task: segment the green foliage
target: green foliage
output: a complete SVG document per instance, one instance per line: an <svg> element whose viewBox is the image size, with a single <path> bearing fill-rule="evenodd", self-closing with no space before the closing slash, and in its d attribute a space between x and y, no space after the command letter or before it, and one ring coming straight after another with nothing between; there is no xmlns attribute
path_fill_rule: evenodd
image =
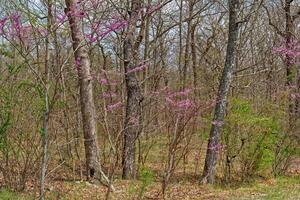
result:
<svg viewBox="0 0 300 200"><path fill-rule="evenodd" d="M299 199L300 193L299 186L300 182L300 178L299 176L297 177L279 177L275 179L272 180L273 184L267 184L263 182L258 182L254 183L254 185L250 187L248 186L243 186L243 187L233 191L235 195L236 194L242 193L243 195L244 196L239 195L238 194L236 198L232 198L230 199L239 200L250 200L252 199L271 200L298 199Z"/></svg>
<svg viewBox="0 0 300 200"><path fill-rule="evenodd" d="M0 120L0 149L2 150L6 145L6 134L9 127L11 123L11 117L10 113L9 113L4 121L2 123L2 120ZM0 116L1 119L3 117L1 116Z"/></svg>
<svg viewBox="0 0 300 200"><path fill-rule="evenodd" d="M149 170L145 168L141 170L140 175L140 179L142 183L141 184L139 194L139 199L142 199L146 190L147 187L153 183L154 177L154 173Z"/></svg>
<svg viewBox="0 0 300 200"><path fill-rule="evenodd" d="M1 160L0 167L5 186L15 191L21 191L25 188L26 182L37 170L36 166L37 166L36 160L39 155L38 149L40 145L37 135L41 117L43 113L44 105L43 99L41 98L41 86L35 83L35 80L25 80L24 77L19 77L24 68L20 67L21 65L16 64L14 65L4 65L8 68L5 71L5 84L0 89L0 156Z"/></svg>
<svg viewBox="0 0 300 200"><path fill-rule="evenodd" d="M266 174L270 172L275 159L275 153L276 145L281 137L282 130L280 122L280 114L275 112L271 113L265 112L263 108L254 108L254 104L247 100L241 99L233 99L231 102L229 114L226 118L226 122L224 127L223 142L226 145L227 149L226 153L229 158L234 158L234 161L240 161L237 164L240 168L242 175L249 176L256 174ZM264 105L268 107L273 105Z"/></svg>
<svg viewBox="0 0 300 200"><path fill-rule="evenodd" d="M0 48L0 54L8 58L12 58L11 59L14 57L12 52L3 48Z"/></svg>
<svg viewBox="0 0 300 200"><path fill-rule="evenodd" d="M24 195L18 194L20 193L10 191L5 189L1 189L3 190L0 190L0 199L3 200L29 200L34 198L30 198Z"/></svg>
<svg viewBox="0 0 300 200"><path fill-rule="evenodd" d="M0 149L3 150L6 146L6 144L7 132L12 123L11 107L11 99L9 94L2 90L0 90L0 99L1 97L0 106Z"/></svg>
<svg viewBox="0 0 300 200"><path fill-rule="evenodd" d="M44 96L44 91L41 85L35 83L27 80L23 80L18 83L17 88L19 90L30 90L30 91L35 93L36 92L39 96L41 98L45 97Z"/></svg>
<svg viewBox="0 0 300 200"><path fill-rule="evenodd" d="M149 170L145 168L143 168L140 172L140 183L137 187L137 184L133 184L131 183L128 190L129 195L130 199L143 199L147 188L153 183L154 179L154 173Z"/></svg>
<svg viewBox="0 0 300 200"><path fill-rule="evenodd" d="M231 112L237 114L241 116L244 114L250 114L251 112L251 108L249 102L248 102L244 100L237 99L233 99L232 101L232 105Z"/></svg>
<svg viewBox="0 0 300 200"><path fill-rule="evenodd" d="M42 139L43 138L45 137L45 133L46 133L44 128L41 128L39 132Z"/></svg>
<svg viewBox="0 0 300 200"><path fill-rule="evenodd" d="M22 67L22 65L17 65L19 66L8 64L7 63L7 68L10 75L13 75L19 72Z"/></svg>

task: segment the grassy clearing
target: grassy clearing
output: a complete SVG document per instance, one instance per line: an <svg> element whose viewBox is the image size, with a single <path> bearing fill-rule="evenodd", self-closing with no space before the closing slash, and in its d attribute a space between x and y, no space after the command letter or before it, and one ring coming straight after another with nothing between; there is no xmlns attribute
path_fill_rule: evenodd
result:
<svg viewBox="0 0 300 200"><path fill-rule="evenodd" d="M34 199L28 195L24 193L19 193L10 191L5 189L1 189L0 192L0 200L29 200Z"/></svg>
<svg viewBox="0 0 300 200"><path fill-rule="evenodd" d="M255 183L252 187L242 187L236 190L237 194L241 193L242 194L234 199L239 200L248 200L252 199L259 200L296 200L300 199L300 176L295 176L297 177L280 177L275 179L271 179L267 181ZM232 191L233 195L236 192Z"/></svg>

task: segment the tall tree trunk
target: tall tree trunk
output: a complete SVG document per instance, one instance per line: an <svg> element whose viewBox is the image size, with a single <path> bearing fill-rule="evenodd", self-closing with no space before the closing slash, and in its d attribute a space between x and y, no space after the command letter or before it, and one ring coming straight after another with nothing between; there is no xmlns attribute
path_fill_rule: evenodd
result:
<svg viewBox="0 0 300 200"><path fill-rule="evenodd" d="M285 14L285 18L286 22L285 29L285 41L286 49L291 49L293 41L293 21L291 13L291 2L292 4L293 0L285 0L285 8L284 6ZM292 64L293 66L292 62L293 58L287 54L285 58L286 78L286 86L290 88L289 89L290 91L293 84L293 82L294 76L293 78ZM291 90L289 93L288 105L288 109L289 125L292 126L294 119L293 115L294 109L293 111L294 103L294 102L291 96Z"/></svg>
<svg viewBox="0 0 300 200"><path fill-rule="evenodd" d="M210 137L208 143L207 151L202 179L201 182L205 184L207 183L214 184L215 180L216 165L217 157L217 151L219 147L219 140L221 132L222 125L224 120L225 112L227 104L227 98L232 78L234 62L235 58L236 45L238 37L238 29L237 14L237 10L239 6L239 0L229 0L229 21L228 40L227 47L225 64L219 86L213 121L212 126L210 133Z"/></svg>
<svg viewBox="0 0 300 200"><path fill-rule="evenodd" d="M183 74L182 61L183 45L183 33L182 35L183 29L183 0L180 0L179 9L180 9L179 12L179 44L178 61L178 66L179 72L180 84L181 89L183 86Z"/></svg>
<svg viewBox="0 0 300 200"><path fill-rule="evenodd" d="M189 3L189 8L188 15L189 19L187 23L187 31L186 38L185 49L184 58L183 73L183 86L181 87L185 88L187 83L187 75L188 69L190 62L190 49L191 43L190 45L192 30L192 20L194 4L194 1L190 0Z"/></svg>
<svg viewBox="0 0 300 200"><path fill-rule="evenodd" d="M66 4L66 13L68 16L70 26L73 45L74 54L78 71L80 93L81 115L82 113L85 152L86 160L87 176L88 180L94 177L98 176L100 177L101 170L99 161L98 160L98 148L97 141L95 116L96 116L94 103L93 96L93 92L92 79L90 69L90 59L86 49L83 45L84 40L84 36L81 28L81 24L80 19L73 13L78 11L77 4L77 0L65 0Z"/></svg>
<svg viewBox="0 0 300 200"><path fill-rule="evenodd" d="M49 123L49 116L50 112L49 105L49 81L50 77L49 64L49 38L52 35L50 34L46 37L45 42L45 69L44 90L44 99L45 107L43 123L42 138L42 144L43 152L41 166L40 188L40 195L39 200L44 200L45 190L45 183L47 167L48 155L48 147L49 139L48 135ZM48 12L47 21L48 19L47 26L47 31L51 34L52 21L52 1L48 0L47 4Z"/></svg>
<svg viewBox="0 0 300 200"><path fill-rule="evenodd" d="M134 37L136 30L136 26L139 15L139 11L141 7L141 1L137 0L131 0L131 8L129 12L129 21L127 29L126 35L123 46L124 56L125 80L126 84L127 96L126 115L125 120L124 141L123 158L123 175L122 175L124 179L131 179L135 178L136 174L135 159L135 147L136 141L141 131L142 121L141 109L142 97L141 91L138 80L135 73L130 71L136 67L137 62L137 56L138 50L137 40L141 40L141 38L138 39Z"/></svg>
<svg viewBox="0 0 300 200"><path fill-rule="evenodd" d="M294 111L295 119L298 119L299 118L300 110L299 111L300 107L300 101L299 97L297 98L296 98L295 102L295 106ZM300 70L298 67L297 69L296 74L296 78L295 82L296 80L297 92L299 95L300 91ZM300 7L298 11L292 18L292 27L293 27L292 29L294 35L295 33L295 20L300 17Z"/></svg>
<svg viewBox="0 0 300 200"><path fill-rule="evenodd" d="M196 99L199 95L198 88L197 89L198 85L197 79L198 80L197 63L197 53L196 46L195 33L197 25L197 22L193 24L191 28L191 54L192 60L193 78L193 84L195 97Z"/></svg>

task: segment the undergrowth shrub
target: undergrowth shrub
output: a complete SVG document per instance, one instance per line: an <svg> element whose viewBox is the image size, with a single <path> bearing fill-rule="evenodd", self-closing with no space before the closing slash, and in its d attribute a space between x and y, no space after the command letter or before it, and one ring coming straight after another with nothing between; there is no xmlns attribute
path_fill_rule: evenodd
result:
<svg viewBox="0 0 300 200"><path fill-rule="evenodd" d="M36 90L21 81L16 87L2 87L0 90L0 170L5 186L11 190L18 191L24 191L27 181L35 179L37 170L38 172L39 148L39 133L38 129L39 123L38 121L39 117L39 113L31 109L32 105L41 104L37 99L32 99L32 95L36 95Z"/></svg>
<svg viewBox="0 0 300 200"><path fill-rule="evenodd" d="M152 184L154 180L154 176L153 172L145 168L141 170L140 175L141 186L140 186L138 198L141 199L143 199L147 188Z"/></svg>
<svg viewBox="0 0 300 200"><path fill-rule="evenodd" d="M130 199L136 199L141 200L139 199L144 199L144 196L147 189L153 182L154 180L154 176L153 172L146 168L144 168L140 170L139 178L140 182L140 183L138 186L134 185L130 185L129 189L129 193Z"/></svg>
<svg viewBox="0 0 300 200"><path fill-rule="evenodd" d="M292 150L289 146L287 138L289 138L286 133L282 122L284 117L282 110L278 109L274 109L274 106L270 104L260 107L255 107L249 100L239 99L232 99L229 109L224 128L224 133L222 136L222 142L226 149L222 155L222 162L224 177L225 181L230 181L231 178L238 177L242 180L248 179L253 176L266 176L275 175L279 171L283 171L282 165L287 165L288 158L292 155ZM267 111L272 106L272 112ZM281 159L278 158L279 152ZM265 106L269 108L265 110Z"/></svg>

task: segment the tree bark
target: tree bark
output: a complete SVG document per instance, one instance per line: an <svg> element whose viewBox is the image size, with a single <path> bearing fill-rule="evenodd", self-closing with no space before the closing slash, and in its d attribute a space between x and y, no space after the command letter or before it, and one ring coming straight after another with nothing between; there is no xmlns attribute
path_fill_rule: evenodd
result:
<svg viewBox="0 0 300 200"><path fill-rule="evenodd" d="M290 91L293 84L293 79L294 81L292 66L293 66L292 62L293 58L287 54L285 57L286 78L286 86L289 87L288 106L288 118L290 127L292 127L294 119L294 114L293 116L294 110L294 101L291 96L292 91ZM291 11L291 4L294 0L285 0L285 8L284 6L285 14L285 18L286 22L285 27L285 41L286 49L291 49L293 41L293 21Z"/></svg>
<svg viewBox="0 0 300 200"><path fill-rule="evenodd" d="M225 64L219 86L216 105L215 108L214 116L209 138L206 156L204 169L202 178L201 182L205 184L207 183L214 184L215 180L216 166L217 156L219 145L219 140L221 132L222 124L224 120L225 112L227 104L227 99L228 93L232 79L235 56L237 39L238 39L238 29L237 14L237 10L239 6L239 0L229 0L229 21L228 40L227 47Z"/></svg>
<svg viewBox="0 0 300 200"><path fill-rule="evenodd" d="M178 61L178 67L179 71L180 85L181 83L180 87L183 88L183 78L184 80L183 74L182 61L183 45L183 33L182 35L183 29L183 0L180 0L179 9L180 9L179 12L179 44Z"/></svg>
<svg viewBox="0 0 300 200"><path fill-rule="evenodd" d="M136 41L141 40L141 38L135 38L134 35L136 31L136 26L139 15L139 11L141 7L141 1L137 0L131 0L131 7L129 16L129 20L125 38L123 46L124 56L125 80L126 84L127 98L126 111L124 137L123 162L123 173L122 175L123 179L133 179L136 177L135 150L136 141L141 131L142 123L141 107L142 99L141 88L140 90L139 82L136 76L135 72L129 72L134 68L135 68L137 63L136 60L138 50L137 49L138 47Z"/></svg>
<svg viewBox="0 0 300 200"><path fill-rule="evenodd" d="M187 22L187 31L186 38L185 49L184 58L183 73L183 86L181 87L185 88L187 83L187 75L188 69L190 62L190 55L191 51L190 49L191 45L190 42L192 38L190 37L195 37L190 35L193 34L192 30L193 26L192 22L193 20L192 16L193 16L194 1L189 1L188 9L189 9L188 13L189 17L189 19ZM192 56L193 58L193 53Z"/></svg>
<svg viewBox="0 0 300 200"><path fill-rule="evenodd" d="M84 37L83 33L81 29L81 24L80 19L73 13L78 11L77 10L76 0L66 0L66 13L68 16L71 32L71 34L75 59L78 70L79 84L80 89L80 93L81 115L82 113L85 152L87 173L87 178L88 180L97 176L101 177L101 168L100 164L98 160L98 151L97 138L96 131L97 131L95 119L96 114L95 111L95 107L93 97L93 92L92 79L90 70L90 59L86 48L82 44L84 41Z"/></svg>
<svg viewBox="0 0 300 200"><path fill-rule="evenodd" d="M45 198L45 184L47 168L48 157L49 131L48 133L49 127L49 116L50 112L49 105L49 81L50 77L49 62L49 43L50 43L49 39L50 35L48 35L45 40L45 66L44 95L44 99L45 107L43 123L42 138L42 143L43 151L41 165L40 189L40 194L39 198L40 200L44 200ZM47 4L48 12L47 21L48 19L47 26L47 30L50 34L52 27L52 1L48 0Z"/></svg>
<svg viewBox="0 0 300 200"><path fill-rule="evenodd" d="M198 80L197 57L196 45L195 34L196 29L197 25L197 23L196 23L192 25L191 30L191 54L192 60L193 78L193 83L195 98L199 97L198 86Z"/></svg>

